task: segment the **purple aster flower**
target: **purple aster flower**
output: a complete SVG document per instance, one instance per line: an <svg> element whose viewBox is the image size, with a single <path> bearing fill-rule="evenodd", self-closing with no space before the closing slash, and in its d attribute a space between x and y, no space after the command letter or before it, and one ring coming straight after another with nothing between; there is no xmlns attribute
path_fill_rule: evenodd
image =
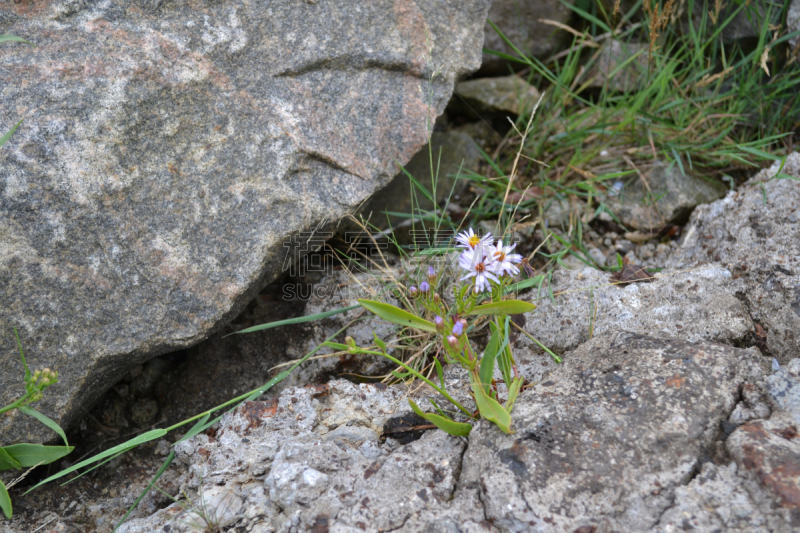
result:
<svg viewBox="0 0 800 533"><path fill-rule="evenodd" d="M486 252L493 252L492 247L477 246L477 248L465 250L461 255L459 259L459 266L469 272L460 279L465 280L471 277L475 277L475 284L474 293L480 293L491 288L489 281L499 282L493 269L493 257Z"/></svg>
<svg viewBox="0 0 800 533"><path fill-rule="evenodd" d="M489 252L494 260L489 268L497 275L517 275L520 269L514 265L522 262L522 256L518 254L512 253L517 244L503 246L502 240L498 240L496 246L489 246Z"/></svg>
<svg viewBox="0 0 800 533"><path fill-rule="evenodd" d="M428 282L427 281L423 281L420 285L420 290L423 294L427 294L430 290L430 286Z"/></svg>

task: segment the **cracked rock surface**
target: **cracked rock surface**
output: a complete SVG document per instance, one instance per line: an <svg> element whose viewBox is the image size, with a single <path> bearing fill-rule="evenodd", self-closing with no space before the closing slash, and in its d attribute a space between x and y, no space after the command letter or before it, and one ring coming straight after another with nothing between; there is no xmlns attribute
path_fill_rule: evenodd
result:
<svg viewBox="0 0 800 533"><path fill-rule="evenodd" d="M120 532L193 531L188 525L202 520L198 508L213 509L217 520L245 531L570 531L674 531L685 526L688 512L695 527L726 527L739 531L790 531L793 513L769 508L777 490L790 499L785 473L794 455L785 445L786 422L779 428L785 435L763 430L788 457L774 455L771 448L757 447L763 457L755 462L738 459L737 433L752 434L748 427L761 427L770 420L751 419L734 431L727 444L735 461L721 466L709 461L719 456L727 421L744 401L743 387L763 381L763 359L756 348L741 349L719 344L662 339L629 332L605 332L565 355L565 362L554 369L545 381L522 392L515 408L514 435L504 435L487 423L478 423L467 440L435 430L425 431L420 438L403 444L384 434L388 420L409 413L403 390L334 380L326 385L285 389L274 402L250 402L224 417L215 433L199 435L177 447L182 473L179 481L193 505L170 505L149 517L129 521ZM755 487L764 498L751 495Z"/></svg>
<svg viewBox="0 0 800 533"><path fill-rule="evenodd" d="M131 367L156 355L195 344L237 314L253 295L281 272L292 244L304 252L300 234L324 227L352 211L393 176L428 141L428 126L443 110L457 79L479 67L489 0L260 1L226 0L207 2L121 0L111 1L52 0L1 3L0 22L3 32L27 38L38 46L4 46L0 51L0 124L24 123L0 152L0 331L0 404L7 404L24 390L11 327L19 327L30 366L59 368L61 380L37 407L64 426ZM0 420L2 442L33 441L51 435L21 415Z"/></svg>
<svg viewBox="0 0 800 533"><path fill-rule="evenodd" d="M757 174L742 189L729 193L724 199L696 208L685 231L680 250L664 265L670 268L691 268L704 263L715 263L727 269L732 275L725 289L742 300L752 318L766 332L766 349L784 365L800 355L800 182L800 154L794 153L787 157L781 173L794 179L778 176L779 163Z"/></svg>
<svg viewBox="0 0 800 533"><path fill-rule="evenodd" d="M214 436L200 435L178 446L176 451L179 459L189 467L182 481L199 502L219 502L216 513L229 523L256 532L329 530L334 531L417 531L420 524L448 520L454 524L478 524L483 518L482 507L476 497L460 499L458 509L448 510L461 469L461 459L467 442L439 431L428 431L418 440L402 445L391 439L381 444L379 438L389 418L410 412L402 391L384 386L358 385L336 379L325 386L286 389L275 403L249 402L224 418ZM148 518L130 521L117 531L124 533L140 533L163 530L168 526L170 532L193 531L186 524L199 519L195 511L174 504ZM219 495L223 490L228 501Z"/></svg>
<svg viewBox="0 0 800 533"><path fill-rule="evenodd" d="M720 432L720 420L727 418L736 404L740 382L761 377L760 355L756 349L743 350L716 344L665 340L626 332L601 334L565 356L565 361L545 381L524 392L514 409L516 435L504 435L483 423L473 430L464 460L463 485L479 487L488 520L503 531L572 531L583 526L601 531L644 531L658 523L661 514L671 505L676 488L688 482L700 464L701 457L712 454Z"/></svg>

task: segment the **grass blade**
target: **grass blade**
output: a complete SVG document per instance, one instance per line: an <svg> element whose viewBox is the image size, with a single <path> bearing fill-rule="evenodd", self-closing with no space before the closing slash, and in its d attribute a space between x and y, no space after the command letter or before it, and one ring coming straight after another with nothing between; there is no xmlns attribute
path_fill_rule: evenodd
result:
<svg viewBox="0 0 800 533"><path fill-rule="evenodd" d="M481 316L492 315L503 315L520 314L532 311L536 309L535 305L531 303L519 300L504 300L506 301L494 302L480 305L463 314L465 315Z"/></svg>
<svg viewBox="0 0 800 533"><path fill-rule="evenodd" d="M32 46L36 46L30 42L22 38L16 36L4 34L5 35L0 35L0 43L7 42L20 42L28 44Z"/></svg>
<svg viewBox="0 0 800 533"><path fill-rule="evenodd" d="M138 497L119 522L115 526L114 531L116 531L136 508L144 497L147 495L161 476L171 464L175 458L175 453L172 449L169 454L153 478L148 485Z"/></svg>
<svg viewBox="0 0 800 533"><path fill-rule="evenodd" d="M1 137L0 138L0 147L2 147L11 137L17 129L20 125L21 125L22 121L21 119L12 129Z"/></svg>
<svg viewBox="0 0 800 533"><path fill-rule="evenodd" d="M24 493L26 494L42 485L54 480L59 479L85 466L93 464L111 456L121 453L141 444L147 442L163 437L168 433L165 429L156 429L147 432L83 461L76 464L43 480Z"/></svg>
<svg viewBox="0 0 800 533"><path fill-rule="evenodd" d="M254 332L269 329L280 326L296 324L322 319L352 310L358 308L358 305L354 305L347 307L338 309L301 317L272 322L255 326L226 335L222 338L235 334L241 334Z"/></svg>

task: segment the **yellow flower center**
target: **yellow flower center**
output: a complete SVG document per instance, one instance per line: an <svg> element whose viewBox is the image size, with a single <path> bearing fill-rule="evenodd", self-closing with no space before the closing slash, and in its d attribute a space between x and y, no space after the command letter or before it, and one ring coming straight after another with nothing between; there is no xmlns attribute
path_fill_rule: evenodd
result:
<svg viewBox="0 0 800 533"><path fill-rule="evenodd" d="M499 261L503 262L504 261L506 256L504 252L502 251L498 251L494 253L495 257L499 259Z"/></svg>
<svg viewBox="0 0 800 533"><path fill-rule="evenodd" d="M473 248L474 248L480 243L480 239L478 235L472 235L469 239L469 245Z"/></svg>
<svg viewBox="0 0 800 533"><path fill-rule="evenodd" d="M483 272L485 268L484 264L482 263L477 263L475 267L476 272Z"/></svg>

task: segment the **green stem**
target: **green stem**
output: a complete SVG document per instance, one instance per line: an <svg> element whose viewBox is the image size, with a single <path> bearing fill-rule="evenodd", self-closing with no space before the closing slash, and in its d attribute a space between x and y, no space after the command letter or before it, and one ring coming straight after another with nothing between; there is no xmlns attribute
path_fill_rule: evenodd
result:
<svg viewBox="0 0 800 533"><path fill-rule="evenodd" d="M28 399L32 394L31 392L27 392L27 393L17 400L11 404L8 404L7 406L0 408L0 414L4 413L17 408L24 404L26 399Z"/></svg>
<svg viewBox="0 0 800 533"><path fill-rule="evenodd" d="M359 352L367 354L375 355L384 357L397 364L416 377L429 385L468 416L472 419L472 413L454 399L444 390L439 387L420 373L401 361L385 353L360 349Z"/></svg>
<svg viewBox="0 0 800 533"><path fill-rule="evenodd" d="M536 344L550 355L557 363L561 363L562 359L554 353L539 341L523 329L512 320L511 322L514 326L531 340L536 343Z"/></svg>

